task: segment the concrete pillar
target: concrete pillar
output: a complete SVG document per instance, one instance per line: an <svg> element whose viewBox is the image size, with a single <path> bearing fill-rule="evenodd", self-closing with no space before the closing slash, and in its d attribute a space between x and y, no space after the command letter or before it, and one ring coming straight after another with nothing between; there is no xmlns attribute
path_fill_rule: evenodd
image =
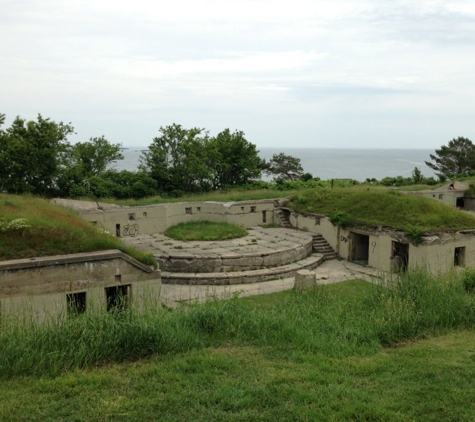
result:
<svg viewBox="0 0 475 422"><path fill-rule="evenodd" d="M315 287L316 285L316 275L314 271L308 270L302 269L304 270L301 270L297 271L295 278L294 289L299 290L307 290Z"/></svg>

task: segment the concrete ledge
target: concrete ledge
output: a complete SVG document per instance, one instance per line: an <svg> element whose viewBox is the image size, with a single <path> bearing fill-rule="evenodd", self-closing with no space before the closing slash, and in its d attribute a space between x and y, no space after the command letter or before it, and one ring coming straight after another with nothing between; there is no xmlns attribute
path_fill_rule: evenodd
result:
<svg viewBox="0 0 475 422"><path fill-rule="evenodd" d="M277 267L254 270L231 272L199 273L183 273L161 272L162 284L199 285L221 285L244 284L249 284L295 276L299 270L312 270L316 268L324 262L324 256L321 254L313 254L305 259L294 263ZM314 279L315 281L315 274L313 274Z"/></svg>
<svg viewBox="0 0 475 422"><path fill-rule="evenodd" d="M216 254L203 254L199 256L184 252L170 252L167 256L162 253L155 255L158 261L161 269L166 272L181 273L206 273L227 272L256 270L269 267L277 267L289 264L307 257L312 253L312 239L308 238L300 244L278 249L272 252L258 253L253 251L248 253L224 253L220 256Z"/></svg>
<svg viewBox="0 0 475 422"><path fill-rule="evenodd" d="M153 269L128 255L116 249L110 250L62 255L21 259L0 262L0 271L24 269L29 268L38 268L48 266L60 265L104 260L120 258L124 260L146 272L150 273L154 271Z"/></svg>

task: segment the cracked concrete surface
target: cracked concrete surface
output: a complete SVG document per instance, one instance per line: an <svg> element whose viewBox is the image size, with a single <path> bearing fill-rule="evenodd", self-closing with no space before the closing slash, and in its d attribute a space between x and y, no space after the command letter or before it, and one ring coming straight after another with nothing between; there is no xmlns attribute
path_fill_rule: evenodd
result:
<svg viewBox="0 0 475 422"><path fill-rule="evenodd" d="M292 289L294 285L294 277L287 278L252 284L244 284L220 286L199 285L185 285L163 284L161 290L161 297L164 304L172 307L181 302L202 302L212 298L225 299L237 294L241 297L278 292L286 290ZM387 278L388 274L383 273L376 269L359 265L348 261L332 260L325 262L314 270L318 284L329 284L354 279L362 279L369 282L376 283Z"/></svg>

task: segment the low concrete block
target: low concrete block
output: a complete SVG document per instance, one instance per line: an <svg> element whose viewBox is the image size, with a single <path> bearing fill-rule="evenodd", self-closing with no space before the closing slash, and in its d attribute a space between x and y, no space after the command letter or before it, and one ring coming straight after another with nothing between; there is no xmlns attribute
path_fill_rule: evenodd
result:
<svg viewBox="0 0 475 422"><path fill-rule="evenodd" d="M309 270L300 270L296 272L295 278L294 289L299 290L307 290L315 287L316 285L316 277L315 273Z"/></svg>

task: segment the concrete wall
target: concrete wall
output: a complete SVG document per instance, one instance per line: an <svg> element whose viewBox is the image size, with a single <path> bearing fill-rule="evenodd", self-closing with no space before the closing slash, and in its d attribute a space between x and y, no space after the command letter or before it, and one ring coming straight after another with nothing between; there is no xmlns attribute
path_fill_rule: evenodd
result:
<svg viewBox="0 0 475 422"><path fill-rule="evenodd" d="M260 201L250 201L226 203L207 201L185 203L181 202L146 206L124 207L100 210L77 210L81 217L103 228L116 236L120 227L120 237L131 236L135 234L144 234L163 233L166 229L179 223L203 220L217 222L226 222L246 227L251 227L264 224L274 224L274 204L272 200L264 200Z"/></svg>
<svg viewBox="0 0 475 422"><path fill-rule="evenodd" d="M455 248L465 247L465 260L464 265L468 267L475 266L475 235L466 231L450 235L442 235L425 239L422 245L412 245L402 232L386 230L346 230L334 226L326 216L315 214L299 214L291 211L288 222L294 227L308 232L322 235L342 259L351 259L354 239L352 233L369 235L368 266L391 272L395 264L393 242L408 244L408 267L426 266L433 272L446 271L454 266L454 254ZM248 227L264 224L281 223L272 200L224 203L212 202L176 203L155 205L143 207L124 207L92 211L78 210L82 217L103 227L115 235L116 224L120 224L122 236L127 225L137 225L139 233L163 233L168 227L182 222L200 220L223 221ZM455 190L421 192L414 193L436 199L455 206L457 198L463 196L463 191ZM475 198L465 198L466 207L475 207ZM267 217L263 222L263 211Z"/></svg>
<svg viewBox="0 0 475 422"><path fill-rule="evenodd" d="M333 249L338 253L339 243L339 229L331 223L327 216L315 214L299 214L292 212L289 218L291 225L296 228L313 233L320 234L324 237Z"/></svg>
<svg viewBox="0 0 475 422"><path fill-rule="evenodd" d="M447 189L445 190L411 191L409 193L437 200L445 204L455 207L457 204L457 198L464 198L465 194L464 190L457 190Z"/></svg>
<svg viewBox="0 0 475 422"><path fill-rule="evenodd" d="M416 246L410 244L409 255L409 267L423 266L428 268L432 273L445 272L453 268L454 266L455 248L464 248L464 260L463 265L458 265L461 267L475 267L475 235L471 233L455 233L453 236L447 235L439 237L435 236L428 238L423 244Z"/></svg>
<svg viewBox="0 0 475 422"><path fill-rule="evenodd" d="M475 197L467 196L465 197L464 198L464 210L471 211L475 211Z"/></svg>
<svg viewBox="0 0 475 422"><path fill-rule="evenodd" d="M86 292L86 310L102 311L106 309L105 288L115 286L130 285L130 305L136 309L141 309L146 301L153 298L158 305L161 285L160 271L153 270L119 251L114 250L89 253L65 255L51 257L6 261L0 262L0 311L2 316L14 313L40 322L49 317L56 319L66 316L67 312L67 294Z"/></svg>
<svg viewBox="0 0 475 422"><path fill-rule="evenodd" d="M354 234L369 235L368 256L368 266L389 272L393 270L395 265L395 260L393 248L393 242L408 244L408 268L424 267L434 274L438 272L445 272L454 267L455 248L465 248L464 267L475 267L475 233L468 231L464 231L451 234L442 234L430 237L425 237L423 243L417 246L410 243L401 232L380 230L348 230L335 227L327 217L315 214L302 214L292 213L289 220L294 227L313 233L322 235L342 259L350 260L353 245L355 238Z"/></svg>

